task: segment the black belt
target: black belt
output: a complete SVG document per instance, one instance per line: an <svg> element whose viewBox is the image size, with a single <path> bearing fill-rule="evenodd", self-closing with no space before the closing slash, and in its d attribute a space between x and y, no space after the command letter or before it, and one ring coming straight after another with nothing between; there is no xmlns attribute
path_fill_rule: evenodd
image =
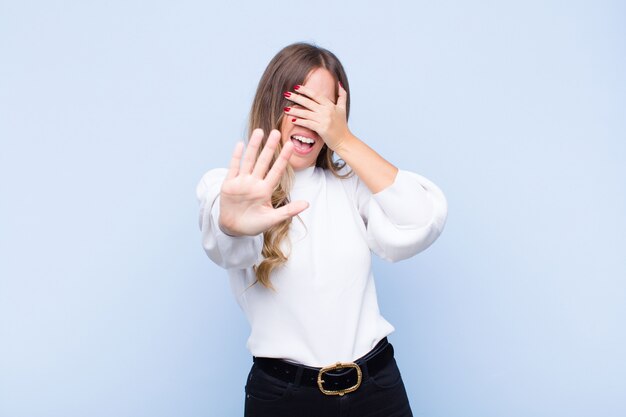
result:
<svg viewBox="0 0 626 417"><path fill-rule="evenodd" d="M339 363L322 368L311 367L288 362L277 358L253 357L255 366L272 376L285 382L307 386L318 387L322 393L329 395L342 395L357 390L361 382L369 377L374 376L390 362L394 356L393 347L385 337L367 354L353 362L347 363Z"/></svg>

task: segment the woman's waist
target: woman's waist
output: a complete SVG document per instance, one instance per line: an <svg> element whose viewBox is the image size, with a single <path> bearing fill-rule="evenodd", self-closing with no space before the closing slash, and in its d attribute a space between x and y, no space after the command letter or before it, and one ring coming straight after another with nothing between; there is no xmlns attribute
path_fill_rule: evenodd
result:
<svg viewBox="0 0 626 417"><path fill-rule="evenodd" d="M367 329L349 328L337 329L333 332L328 331L317 333L311 331L307 332L300 329L289 332L282 331L268 332L252 331L247 344L250 353L255 357L277 358L289 363L301 365L312 368L319 368L338 362L352 362L357 360L372 351L372 349L395 329L381 315L375 322L369 322L373 326Z"/></svg>

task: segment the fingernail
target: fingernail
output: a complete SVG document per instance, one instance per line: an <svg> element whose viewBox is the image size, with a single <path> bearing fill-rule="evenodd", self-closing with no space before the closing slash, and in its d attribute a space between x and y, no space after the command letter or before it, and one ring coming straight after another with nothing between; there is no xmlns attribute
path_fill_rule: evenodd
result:
<svg viewBox="0 0 626 417"><path fill-rule="evenodd" d="M344 88L342 83L341 82L340 80L339 83L339 84L341 88Z"/></svg>
<svg viewBox="0 0 626 417"><path fill-rule="evenodd" d="M291 93L289 92L285 92L283 93L284 97L285 97L287 98L291 96Z"/></svg>
<svg viewBox="0 0 626 417"><path fill-rule="evenodd" d="M292 88L294 88L294 90L298 90L301 86L300 85L296 85Z"/></svg>
<svg viewBox="0 0 626 417"><path fill-rule="evenodd" d="M293 117L292 122L295 122L296 120L296 118L294 118Z"/></svg>
<svg viewBox="0 0 626 417"><path fill-rule="evenodd" d="M284 111L287 112L291 111L290 110L290 107L284 107Z"/></svg>

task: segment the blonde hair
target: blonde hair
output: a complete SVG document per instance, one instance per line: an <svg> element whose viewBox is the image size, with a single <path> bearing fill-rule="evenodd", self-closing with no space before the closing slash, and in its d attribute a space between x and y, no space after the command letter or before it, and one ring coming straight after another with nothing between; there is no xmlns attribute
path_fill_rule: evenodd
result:
<svg viewBox="0 0 626 417"><path fill-rule="evenodd" d="M307 77L314 69L323 68L329 71L336 81L340 81L347 93L346 118L349 114L350 104L349 84L342 64L333 53L325 49L311 44L298 42L287 46L275 55L266 68L259 82L249 115L248 138L255 128L262 128L265 134L262 144L264 146L269 132L273 129L280 129L283 116L283 108L289 105L289 101L283 96L283 92L291 90L294 85L305 83ZM262 253L263 261L254 268L257 281L267 288L273 288L270 279L271 272L285 263L289 257L280 248L281 242L287 239L291 218L277 224L264 232ZM288 204L293 178L293 170L289 165L279 184L272 194L271 203L274 209ZM340 170L345 167L345 161L334 159L334 152L324 145L316 161L316 166L329 170L338 177L347 177L352 173L340 174ZM271 162L274 163L282 148L280 143ZM338 95L337 86L334 95Z"/></svg>

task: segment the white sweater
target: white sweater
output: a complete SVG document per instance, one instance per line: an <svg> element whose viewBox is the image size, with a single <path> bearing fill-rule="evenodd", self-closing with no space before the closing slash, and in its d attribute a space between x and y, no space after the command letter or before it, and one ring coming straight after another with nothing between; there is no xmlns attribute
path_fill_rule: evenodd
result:
<svg viewBox="0 0 626 417"><path fill-rule="evenodd" d="M228 271L232 291L252 327L247 347L254 356L279 358L311 366L322 367L339 361L348 362L363 356L395 328L380 315L371 267L371 251L386 260L393 261L409 258L430 246L442 232L447 218L447 201L441 190L429 180L415 173L400 170L393 184L374 195L356 175L344 180L321 168L312 167L298 172L290 195L291 201L306 200L311 205L292 221L289 233L290 249L286 241L282 247L289 258L286 264L272 272L271 278L275 291L256 283L252 266L261 262L262 236L230 237L218 228L220 188L227 169L214 169L207 172L197 186L203 247L210 258Z"/></svg>

